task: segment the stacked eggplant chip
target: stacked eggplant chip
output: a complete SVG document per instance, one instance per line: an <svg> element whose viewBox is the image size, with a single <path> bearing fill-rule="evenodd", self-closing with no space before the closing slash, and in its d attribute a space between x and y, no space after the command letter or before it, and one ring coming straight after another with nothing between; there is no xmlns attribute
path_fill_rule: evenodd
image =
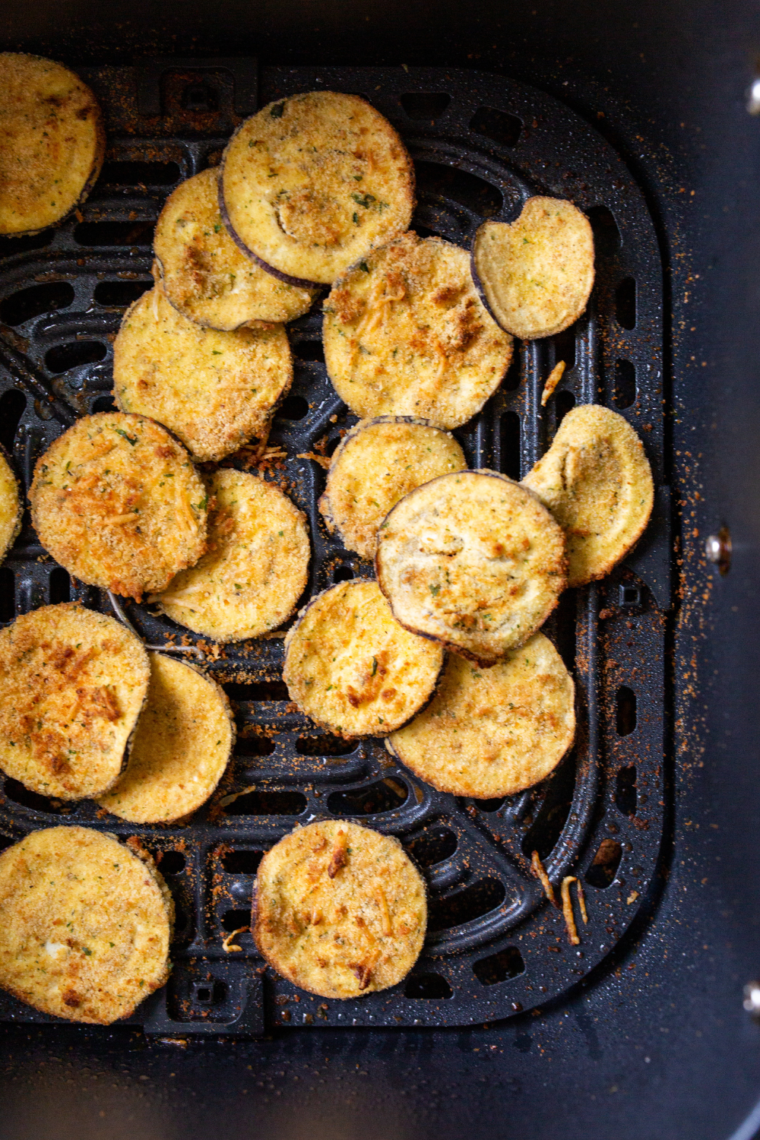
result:
<svg viewBox="0 0 760 1140"><path fill-rule="evenodd" d="M120 411L81 418L39 459L30 493L33 521L44 547L80 581L150 604L185 629L223 643L270 636L294 615L308 583L310 537L305 517L278 484L237 468L265 453L270 424L294 377L286 324L306 314L325 285L323 340L328 378L359 421L332 456L320 508L328 528L368 563L365 575L309 598L285 640L284 678L292 701L316 724L346 738L376 737L421 780L444 792L481 799L512 795L547 778L572 747L575 731L575 682L541 628L564 590L608 574L641 536L651 514L654 485L641 441L623 417L594 405L567 414L548 452L520 484L493 470L471 471L453 431L471 420L500 386L520 339L549 337L569 327L585 311L594 281L594 245L590 223L573 202L529 197L515 222L486 221L470 250L409 231L415 202L413 162L392 125L362 97L334 92L310 92L275 101L241 124L227 146L220 170L206 169L178 186L164 206L154 233L154 287L126 311L114 350L114 392ZM126 626L77 606L50 606L20 618L0 634L0 768L35 792L70 800L93 797L104 812L141 825L186 821L216 790L234 747L235 725L225 693L199 669L146 648ZM57 828L28 837L0 859L0 985L47 1012L83 1021L109 1023L165 980L171 915L160 876L109 837L78 828ZM396 840L355 824L330 820L297 829L273 847L260 864L251 920L257 946L272 967L306 990L332 998L356 997L400 983L420 954L427 923L425 883ZM0 232L28 232L59 219L86 191L102 155L99 113L85 87L64 69L30 57L0 56L14 96L0 96L0 135L9 98L44 101L57 83L78 115L75 158L53 214L34 205L55 172L35 114L35 186L20 190L14 147L0 197ZM19 528L20 508L15 476L0 456L0 551L7 550ZM78 885L54 890L49 884L76 861L84 870ZM53 930L62 913L73 915L71 937ZM117 901L114 919L100 921L107 893Z"/></svg>

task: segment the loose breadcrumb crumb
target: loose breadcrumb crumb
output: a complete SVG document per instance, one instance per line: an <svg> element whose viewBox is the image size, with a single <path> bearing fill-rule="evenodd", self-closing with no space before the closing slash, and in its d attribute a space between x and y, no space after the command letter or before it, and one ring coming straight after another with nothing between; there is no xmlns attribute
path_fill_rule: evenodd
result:
<svg viewBox="0 0 760 1140"><path fill-rule="evenodd" d="M537 851L533 850L531 858L531 866L536 876L541 883L546 897L553 905L557 906L557 902L553 886L548 876Z"/></svg>
<svg viewBox="0 0 760 1140"><path fill-rule="evenodd" d="M560 360L551 371L545 383L541 399L541 406L545 406L561 380L566 369L566 362Z"/></svg>

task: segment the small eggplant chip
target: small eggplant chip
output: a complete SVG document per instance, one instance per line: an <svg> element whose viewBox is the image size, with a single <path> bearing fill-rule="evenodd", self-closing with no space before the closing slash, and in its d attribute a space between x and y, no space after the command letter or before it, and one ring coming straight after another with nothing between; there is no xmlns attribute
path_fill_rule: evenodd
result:
<svg viewBox="0 0 760 1140"><path fill-rule="evenodd" d="M493 664L514 647L525 643L547 618L565 585L566 565L564 532L536 495L501 474L488 471L466 471L439 477L409 493L389 514L379 530L376 563L378 580L396 619L406 628L433 639L484 665Z"/></svg>
<svg viewBox="0 0 760 1140"><path fill-rule="evenodd" d="M573 409L565 416L550 449L523 480L523 484L535 492L551 511L565 531L569 564L568 586L578 586L603 577L624 558L641 536L649 521L654 501L654 487L651 469L640 438L623 416L599 405L585 405Z"/></svg>
<svg viewBox="0 0 760 1140"><path fill-rule="evenodd" d="M518 219L510 224L492 221L483 222L475 236L472 254L473 277L484 301L501 328L522 339L534 339L555 335L571 325L584 313L594 282L594 245L592 229L586 216L569 201L546 197L532 197L526 202Z"/></svg>
<svg viewBox="0 0 760 1140"><path fill-rule="evenodd" d="M230 332L205 328L182 315L168 301L159 285L138 299L126 312L114 345L114 394L121 411L150 416L176 434L199 461L220 460L255 438L266 435L277 403L289 389L293 378L292 356L283 325L240 329Z"/></svg>
<svg viewBox="0 0 760 1140"><path fill-rule="evenodd" d="M138 637L115 619L73 604L46 606L21 616L0 632L0 768L33 792L70 801L99 794L114 785L122 772L129 743L148 690L149 668L147 653Z"/></svg>
<svg viewBox="0 0 760 1140"><path fill-rule="evenodd" d="M388 742L396 756L419 777L437 789L457 795L485 799L512 795L547 778L572 745L575 730L574 683L552 643L539 632L522 647L509 651L503 659L488 669L476 666L456 654L449 655L439 687L430 704L412 721L392 735Z"/></svg>
<svg viewBox="0 0 760 1140"><path fill-rule="evenodd" d="M166 982L169 972L168 952L175 911L166 884L148 856L137 854L111 836L81 826L62 826L37 830L0 854L0 986L22 1001L47 1014L72 1021L108 1025L131 1014L144 999Z"/></svg>
<svg viewBox="0 0 760 1140"><path fill-rule="evenodd" d="M210 523L209 550L196 566L177 575L165 592L152 598L170 618L193 631L220 641L236 641L258 637L284 623L294 612L307 583L311 545L304 515L276 485L254 475L223 468L210 477L209 488L215 504Z"/></svg>
<svg viewBox="0 0 760 1140"><path fill-rule="evenodd" d="M20 532L23 512L23 506L19 490L19 484L15 474L2 449L0 449L0 561L4 558Z"/></svg>
<svg viewBox="0 0 760 1140"><path fill-rule="evenodd" d="M287 634L284 678L291 698L315 722L345 737L373 735L385 736L411 719L429 699L439 678L443 657L440 645L409 632L396 622L376 582L365 579L342 582L316 596L302 612L298 622Z"/></svg>
<svg viewBox="0 0 760 1140"><path fill-rule="evenodd" d="M298 287L331 283L368 251L408 229L414 206L414 174L411 160L397 132L381 114L358 96L327 91L318 91L292 96L267 105L240 126L225 149L222 172L222 200L226 222L234 239L264 267L281 279Z"/></svg>
<svg viewBox="0 0 760 1140"><path fill-rule="evenodd" d="M83 417L54 442L38 460L29 494L33 523L43 546L61 565L82 582L140 600L144 592L163 590L178 571L196 563L206 549L207 491L185 448L157 423L142 416L108 412Z"/></svg>
<svg viewBox="0 0 760 1140"><path fill-rule="evenodd" d="M449 429L460 426L478 412L500 384L512 361L512 338L497 325L479 298L471 278L468 252L437 237L422 239L410 232L365 256L336 282L324 305L323 343L328 374L338 394L358 416L369 417L383 414L420 416L437 426Z"/></svg>
<svg viewBox="0 0 760 1140"><path fill-rule="evenodd" d="M182 819L199 808L212 794L225 771L235 739L234 721L228 699L222 688L192 665L160 653L152 653L150 682L146 703L138 723L127 768L113 788L97 801L113 814L134 823L165 823Z"/></svg>
<svg viewBox="0 0 760 1140"><path fill-rule="evenodd" d="M424 881L397 839L350 822L329 820L299 827L279 841L263 858L258 868L254 934L258 949L275 970L300 988L327 998L350 999L394 986L408 974L421 952L427 925L427 901Z"/></svg>
<svg viewBox="0 0 760 1140"><path fill-rule="evenodd" d="M29 54L0 52L0 234L18 236L35 233L59 222L86 199L100 172L105 151L105 136L100 109L91 90L73 73L57 62Z"/></svg>
<svg viewBox="0 0 760 1140"><path fill-rule="evenodd" d="M325 492L318 504L329 529L339 531L345 547L368 559L374 556L378 528L391 508L410 491L437 476L466 468L467 464L461 447L452 435L423 421L408 417L384 416L357 424L345 437L332 457Z"/></svg>
<svg viewBox="0 0 760 1140"><path fill-rule="evenodd" d="M261 323L286 322L296 319L309 311L316 291L290 286L264 270L233 241L223 223L219 205L219 171L209 168L183 182L168 198L156 225L154 247L158 273L167 299L187 318L209 328L228 331Z"/></svg>

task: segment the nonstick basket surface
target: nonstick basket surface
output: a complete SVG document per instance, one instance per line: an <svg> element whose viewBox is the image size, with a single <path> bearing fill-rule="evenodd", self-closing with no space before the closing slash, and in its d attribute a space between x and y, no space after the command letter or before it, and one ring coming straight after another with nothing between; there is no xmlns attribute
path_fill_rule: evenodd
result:
<svg viewBox="0 0 760 1140"><path fill-rule="evenodd" d="M110 408L112 343L125 307L150 286L152 228L164 199L181 180L218 161L227 137L242 118L272 99L319 87L361 94L389 118L403 136L416 166L419 203L412 226L466 246L484 217L512 220L531 193L569 197L591 217L596 239L597 279L588 312L567 333L520 346L505 382L480 415L456 433L472 467L491 467L516 478L526 473L550 443L563 414L578 403L601 402L623 413L644 439L657 486L655 517L633 556L602 583L565 594L547 629L577 680L579 729L576 747L550 779L533 790L495 802L463 799L433 791L390 757L380 741L345 742L318 729L290 703L282 678L282 640L275 638L216 648L142 606L126 604L129 619L150 645L200 643L204 666L224 685L237 710L238 742L228 773L211 801L183 826L134 826L108 816L90 803L62 805L0 776L0 844L9 844L36 827L75 822L139 840L153 853L177 901L170 984L139 1007L131 1021L150 1033L256 1035L269 1025L396 1026L461 1025L503 1018L543 1003L576 985L615 947L652 894L666 815L663 763L668 705L665 652L670 606L670 529L662 356L662 269L655 233L642 193L611 146L584 121L551 97L506 79L432 69L265 68L239 60L154 60L143 67L82 68L105 108L109 145L105 166L89 202L61 227L27 239L0 239L0 437L28 489L35 460L78 415ZM396 988L349 1002L329 1002L299 991L264 967L247 930L224 943L230 933L249 924L252 887L260 855L296 824L329 817L350 818L399 837L428 880L431 919L425 949L412 974ZM304 452L332 453L354 418L335 394L324 371L319 301L308 316L288 327L295 360L294 386L278 412L269 442L288 453L260 471L280 485L309 516L313 557L308 593L373 570L327 534L316 506L326 475ZM72 599L111 613L107 595L72 581L41 548L26 513L23 531L0 571L0 620L44 604ZM547 903L529 865L536 849L553 879L576 874L585 887L589 919L578 947L570 946L561 913ZM50 1021L7 996L0 996L0 1021ZM569 366L546 410L539 405L543 382L558 359Z"/></svg>

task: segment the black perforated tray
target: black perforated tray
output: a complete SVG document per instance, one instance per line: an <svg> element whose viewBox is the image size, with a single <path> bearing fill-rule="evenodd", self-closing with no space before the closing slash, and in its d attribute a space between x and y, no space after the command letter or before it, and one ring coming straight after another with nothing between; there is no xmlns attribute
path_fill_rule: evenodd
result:
<svg viewBox="0 0 760 1140"><path fill-rule="evenodd" d="M102 175L81 215L34 239L0 239L0 435L27 487L35 459L77 415L110 407L112 341L125 306L150 286L152 228L164 198L179 181L217 160L232 128L260 102L319 87L363 94L399 128L416 163L419 201L414 228L466 245L483 217L513 218L532 192L569 197L590 215L596 234L597 280L588 312L572 329L554 338L521 346L502 388L458 435L472 467L488 466L519 478L546 449L561 417L574 403L603 402L623 412L643 438L657 482L656 515L634 556L600 585L567 592L548 628L578 682L578 744L550 780L532 791L500 801L473 801L435 792L390 758L379 741L348 743L321 732L290 704L281 678L282 642L276 638L229 647L205 663L236 704L239 735L234 761L212 801L185 826L136 827L103 815L90 803L68 806L47 800L0 776L0 845L55 822L76 822L139 839L155 854L177 901L178 919L170 984L143 1004L131 1020L153 1034L262 1033L268 1025L459 1025L499 1018L544 1003L576 985L614 948L653 893L666 808L663 769L668 701L665 655L670 599L670 552L662 346L662 270L655 233L641 192L615 152L587 123L549 96L500 77L425 69L263 68L248 60L151 60L140 66L83 69L106 109L110 145ZM327 1001L304 994L263 967L248 932L236 937L240 952L225 952L223 938L248 921L253 878L261 853L295 825L323 816L348 816L399 837L423 869L430 888L430 928L423 955L405 984L350 1002ZM294 386L277 417L270 442L285 447L289 459L269 473L309 515L313 547L310 592L372 569L328 536L316 509L325 474L313 461L296 458L326 436L328 454L354 421L325 378L319 306L289 328L296 366ZM108 611L108 597L75 583L45 555L26 516L21 535L0 571L0 619L69 597ZM536 848L553 879L574 873L585 883L589 916L578 948L569 946L561 914L546 903L528 865ZM152 645L187 632L143 606L128 604L129 618ZM543 381L558 358L570 365L546 410L539 405ZM0 995L0 1020L51 1020Z"/></svg>

